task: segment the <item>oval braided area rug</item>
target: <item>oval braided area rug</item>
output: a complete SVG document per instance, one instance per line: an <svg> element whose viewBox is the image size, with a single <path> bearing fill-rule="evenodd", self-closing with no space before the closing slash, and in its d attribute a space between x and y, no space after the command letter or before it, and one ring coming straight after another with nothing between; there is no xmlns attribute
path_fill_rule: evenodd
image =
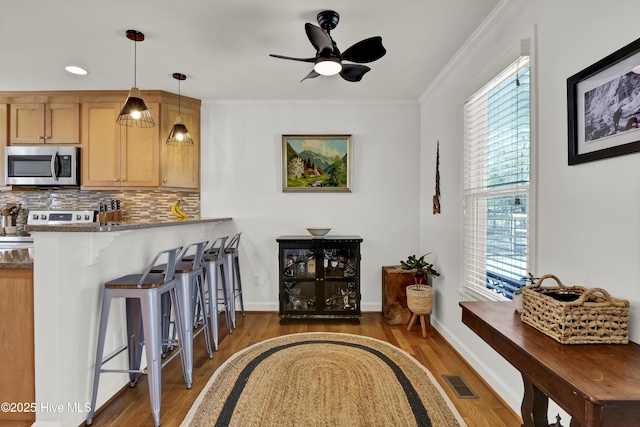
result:
<svg viewBox="0 0 640 427"><path fill-rule="evenodd" d="M467 427L462 418L430 372L406 352L384 341L356 335L333 333L302 333L278 337L255 344L235 354L218 368L195 402L181 425L185 427L226 426L256 427L319 426L335 427L380 426L412 426Z"/></svg>

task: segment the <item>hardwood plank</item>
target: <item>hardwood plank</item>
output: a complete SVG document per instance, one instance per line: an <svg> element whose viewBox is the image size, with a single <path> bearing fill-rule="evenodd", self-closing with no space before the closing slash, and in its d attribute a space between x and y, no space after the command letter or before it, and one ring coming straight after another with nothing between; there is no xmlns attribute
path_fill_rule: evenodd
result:
<svg viewBox="0 0 640 427"><path fill-rule="evenodd" d="M430 370L456 407L469 427L521 427L522 420L486 383L462 358L434 328L427 329L427 338L422 338L420 328L407 331L407 325L390 326L381 313L363 313L360 325L355 325L349 320L316 319L308 320L291 320L285 325L280 325L277 312L250 312L244 317L237 315L237 329L229 335L224 322L224 315L221 315L219 324L220 340L219 351L214 352L214 359L208 359L203 340L199 335L194 343L194 358L198 361L194 373L193 387L189 391L185 387L179 358L174 359L162 370L162 399L161 422L163 427L178 426L215 370L236 352L263 340L283 335L307 332L336 332L362 335L389 342L408 352ZM144 375L134 389L126 388L98 411L94 419L93 426L153 426L146 379ZM458 399L441 376L446 374L462 375L480 397L479 399Z"/></svg>

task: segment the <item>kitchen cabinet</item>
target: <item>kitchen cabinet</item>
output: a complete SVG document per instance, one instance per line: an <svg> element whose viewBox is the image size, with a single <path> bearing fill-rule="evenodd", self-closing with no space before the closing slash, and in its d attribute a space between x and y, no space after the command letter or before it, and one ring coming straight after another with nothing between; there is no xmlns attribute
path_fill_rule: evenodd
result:
<svg viewBox="0 0 640 427"><path fill-rule="evenodd" d="M161 107L162 111L162 134L161 138L162 150L161 154L162 162L161 168L162 182L162 187L175 188L198 189L200 176L199 168L200 164L200 106L194 107L185 106L186 101L183 97L180 107L180 116L183 120L194 141L194 146L172 146L165 143L168 136L178 115L178 105L163 103Z"/></svg>
<svg viewBox="0 0 640 427"><path fill-rule="evenodd" d="M123 126L115 123L122 105L118 102L84 102L82 106L82 155L83 175L82 188L145 187L159 187L159 134L157 126L152 128L135 128ZM145 102L155 122L159 123L159 103Z"/></svg>
<svg viewBox="0 0 640 427"><path fill-rule="evenodd" d="M9 112L8 104L4 103L0 103L0 152L4 156L4 149L7 145L8 137L8 110ZM5 190L11 189L11 186L7 186L5 183L5 167L4 158L0 162L0 191Z"/></svg>
<svg viewBox="0 0 640 427"><path fill-rule="evenodd" d="M33 269L27 268L22 269L2 268L0 276L0 346L4 350L3 361L0 365L0 394L3 402L16 405L28 405L35 401L35 364L34 341L34 314ZM35 412L18 406L9 408L15 411L0 411L0 425L29 425L35 421Z"/></svg>
<svg viewBox="0 0 640 427"><path fill-rule="evenodd" d="M82 156L82 188L99 189L125 188L138 189L181 189L198 190L200 175L200 100L157 90L142 91L143 98L157 125L152 128L131 128L118 125L115 121L127 96L128 91L86 91L0 92L0 148L13 144L80 144ZM165 142L179 112L195 142L195 146L183 147L167 146ZM1 179L0 189L9 189ZM1 174L4 167L3 163L0 167Z"/></svg>
<svg viewBox="0 0 640 427"><path fill-rule="evenodd" d="M334 236L319 238L308 236L281 236L276 239L279 244L279 309L280 323L284 324L290 319L323 318L347 318L358 324L361 316L360 269L360 244L363 239L358 236Z"/></svg>
<svg viewBox="0 0 640 427"><path fill-rule="evenodd" d="M10 144L78 144L80 140L80 104L76 102L35 102L31 103L11 103L10 110Z"/></svg>

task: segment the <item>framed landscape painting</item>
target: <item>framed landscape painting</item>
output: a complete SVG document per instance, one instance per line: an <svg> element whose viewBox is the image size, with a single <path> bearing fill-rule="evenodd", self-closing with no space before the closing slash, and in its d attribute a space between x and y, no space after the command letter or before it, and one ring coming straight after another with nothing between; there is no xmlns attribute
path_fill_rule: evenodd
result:
<svg viewBox="0 0 640 427"><path fill-rule="evenodd" d="M352 152L352 135L282 135L282 179L284 192L351 192Z"/></svg>

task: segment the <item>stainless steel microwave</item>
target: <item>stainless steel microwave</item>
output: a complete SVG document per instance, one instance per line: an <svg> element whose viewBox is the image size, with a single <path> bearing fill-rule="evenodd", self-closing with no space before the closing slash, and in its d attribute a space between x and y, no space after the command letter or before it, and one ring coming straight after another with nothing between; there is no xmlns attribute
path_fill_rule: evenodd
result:
<svg viewBox="0 0 640 427"><path fill-rule="evenodd" d="M43 186L78 186L80 182L80 172L79 168L80 162L80 149L76 147L42 145L44 146L11 146L5 147L5 181L6 185Z"/></svg>

